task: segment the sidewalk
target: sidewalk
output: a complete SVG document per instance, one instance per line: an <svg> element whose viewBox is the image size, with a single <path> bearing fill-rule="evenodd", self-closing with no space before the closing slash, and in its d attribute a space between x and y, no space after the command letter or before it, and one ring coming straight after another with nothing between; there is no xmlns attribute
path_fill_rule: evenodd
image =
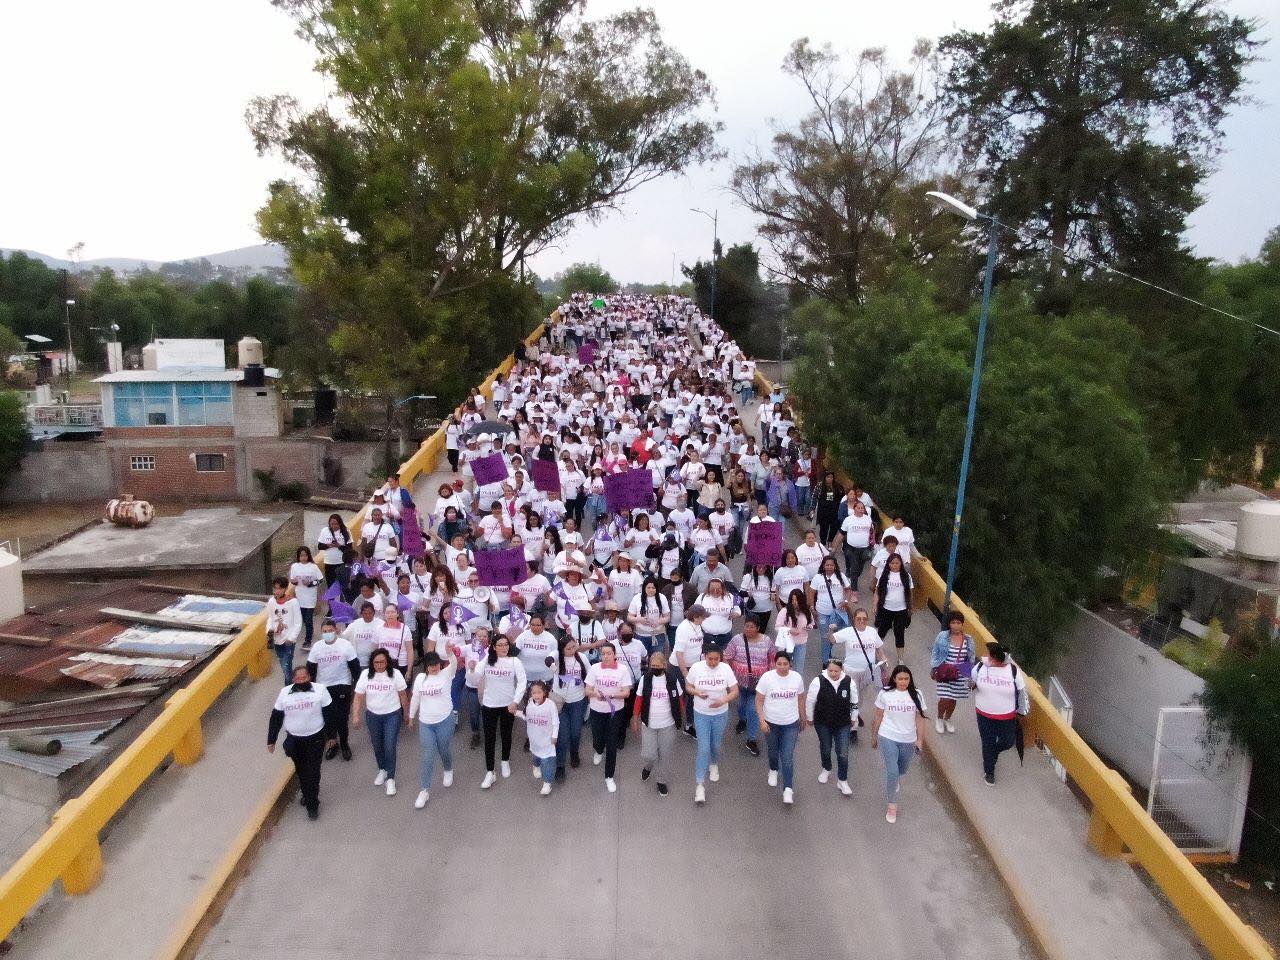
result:
<svg viewBox="0 0 1280 960"><path fill-rule="evenodd" d="M981 839L1044 953L1053 960L1193 960L1200 956L1190 931L1128 862L1102 858L1086 842L1089 812L1066 784L1059 780L1047 756L1029 742L1021 769L1014 751L1005 752L998 761L996 786L987 786L982 775L980 743L971 699L957 706L954 734L939 735L928 725L929 755ZM907 639L907 659L932 717L936 703L933 681L929 679L929 652L938 629L936 619L929 610L916 611ZM892 661L892 637L888 653Z"/></svg>

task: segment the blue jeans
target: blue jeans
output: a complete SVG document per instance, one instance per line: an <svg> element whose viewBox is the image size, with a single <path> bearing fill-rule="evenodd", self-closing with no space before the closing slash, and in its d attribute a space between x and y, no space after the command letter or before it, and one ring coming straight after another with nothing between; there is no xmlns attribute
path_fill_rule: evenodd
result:
<svg viewBox="0 0 1280 960"><path fill-rule="evenodd" d="M834 727L823 724L815 724L814 728L818 738L822 768L827 771L831 771L831 750L835 748L838 781L846 781L848 777L848 753L851 730L850 725L842 724Z"/></svg>
<svg viewBox="0 0 1280 960"><path fill-rule="evenodd" d="M452 770L453 765L452 760L451 745L457 721L455 715L451 713L443 720L432 724L419 723L419 738L422 751L422 761L420 771L420 789L429 790L432 781L435 757L439 754L443 769L447 772Z"/></svg>
<svg viewBox="0 0 1280 960"><path fill-rule="evenodd" d="M780 771L784 789L793 787L794 773L794 751L799 732L799 721L788 724L770 724L767 740L767 752L770 771Z"/></svg>
<svg viewBox="0 0 1280 960"><path fill-rule="evenodd" d="M290 685L293 681L292 677L295 648L293 642L283 644L274 644L273 650L281 666L285 685Z"/></svg>
<svg viewBox="0 0 1280 960"><path fill-rule="evenodd" d="M792 653L792 669L801 674L803 673L806 656L807 642L796 645Z"/></svg>
<svg viewBox="0 0 1280 960"><path fill-rule="evenodd" d="M696 782L701 785L706 779L710 765L719 761L721 743L726 728L729 714L727 710L723 713L712 715L694 712L694 725L697 735Z"/></svg>
<svg viewBox="0 0 1280 960"><path fill-rule="evenodd" d="M556 767L564 769L568 756L577 757L579 753L581 733L588 707L588 702L585 698L576 702L565 702L560 717L561 727L556 746Z"/></svg>
<svg viewBox="0 0 1280 960"><path fill-rule="evenodd" d="M557 755L554 754L544 758L535 758L534 761L539 768L542 780L546 783L551 783L554 779L557 767Z"/></svg>
<svg viewBox="0 0 1280 960"><path fill-rule="evenodd" d="M759 720L756 709L754 689L750 691L742 690L738 699L738 718L746 723L745 733L747 741L757 741L759 732Z"/></svg>
<svg viewBox="0 0 1280 960"><path fill-rule="evenodd" d="M807 515L809 511L811 499L811 485L797 485L795 489L797 494L797 504L796 513L802 517Z"/></svg>
<svg viewBox="0 0 1280 960"><path fill-rule="evenodd" d="M886 794L887 802L894 803L897 797L899 780L908 771L916 745L912 743L900 743L883 736L879 736L879 749L885 764L886 778Z"/></svg>
<svg viewBox="0 0 1280 960"><path fill-rule="evenodd" d="M402 711L398 708L387 714L376 714L366 709L366 722L378 769L386 772L390 780L395 778L398 736L403 718Z"/></svg>
<svg viewBox="0 0 1280 960"><path fill-rule="evenodd" d="M465 676L461 700L456 702L461 703L460 710L465 709L470 729L473 734L481 733L481 715L479 697L477 688L465 686Z"/></svg>
<svg viewBox="0 0 1280 960"><path fill-rule="evenodd" d="M710 633L704 633L704 644L714 644L719 650L723 651L731 638L731 633Z"/></svg>
<svg viewBox="0 0 1280 960"><path fill-rule="evenodd" d="M829 625L834 624L838 630L848 627L849 623L847 615L843 612L838 611L832 614L818 614L818 629L821 640L822 662L824 663L830 659L832 654L832 646L828 629Z"/></svg>

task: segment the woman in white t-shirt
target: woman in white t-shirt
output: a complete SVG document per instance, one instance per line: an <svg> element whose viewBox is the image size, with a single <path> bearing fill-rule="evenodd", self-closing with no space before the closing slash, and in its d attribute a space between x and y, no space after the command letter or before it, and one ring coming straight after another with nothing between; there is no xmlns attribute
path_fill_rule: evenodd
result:
<svg viewBox="0 0 1280 960"><path fill-rule="evenodd" d="M396 794L395 779L398 738L403 720L408 711L407 685L404 676L394 665L393 659L386 649L378 648L371 653L368 669L361 672L355 686L350 723L351 728L358 728L362 720L366 722L378 770L374 786L386 785L386 795L392 796Z"/></svg>
<svg viewBox="0 0 1280 960"><path fill-rule="evenodd" d="M873 722L871 747L879 750L885 763L887 808L886 819L891 824L896 822L898 810L897 799L900 778L907 772L913 755L925 749L925 714L921 697L915 686L912 673L906 665L899 664L893 670L887 687L880 692L875 700L876 714Z"/></svg>
<svg viewBox="0 0 1280 960"><path fill-rule="evenodd" d="M811 579L817 574L821 561L830 554L830 550L818 541L817 532L810 530L805 533L804 542L796 548L797 559L805 569L807 576Z"/></svg>
<svg viewBox="0 0 1280 960"><path fill-rule="evenodd" d="M889 557L874 585L875 611L875 626L882 640L892 629L900 660L905 646L905 632L911 621L910 607L913 582L900 554L893 553Z"/></svg>
<svg viewBox="0 0 1280 960"><path fill-rule="evenodd" d="M811 578L806 570L799 562L796 552L790 548L783 552L782 563L774 573L774 600L776 607L780 610L786 606L793 591L798 589L803 592L808 585Z"/></svg>
<svg viewBox="0 0 1280 960"><path fill-rule="evenodd" d="M683 724L683 703L682 678L679 669L669 665L664 652L660 650L653 653L637 686L631 723L633 731L639 731L641 735L642 780L646 781L655 775L658 795L668 795L668 783L674 751L675 733Z"/></svg>
<svg viewBox="0 0 1280 960"><path fill-rule="evenodd" d="M822 659L824 663L831 658L830 628L841 629L849 624L848 613L852 592L848 583L840 572L834 556L826 556L821 560L819 570L807 586L807 599L812 610L816 614L822 652Z"/></svg>
<svg viewBox="0 0 1280 960"><path fill-rule="evenodd" d="M581 732L588 710L585 685L589 666L587 659L580 653L578 641L570 635L559 639L557 666L553 682L553 688L563 704L561 719L562 729L557 742L557 757L556 780L565 779L566 760L574 769L580 765L579 751Z"/></svg>
<svg viewBox="0 0 1280 960"><path fill-rule="evenodd" d="M289 571L289 580L299 605L304 631L304 650L309 649L313 641L314 616L318 598L318 584L325 581L324 575L318 565L314 563L313 556L309 548L302 546L296 551L295 560Z"/></svg>
<svg viewBox="0 0 1280 960"><path fill-rule="evenodd" d="M415 801L415 809L422 809L428 801L435 759L439 754L443 769L443 787L452 786L453 768L451 745L457 719L451 690L458 663L456 653L449 649L449 644L442 644L443 653L428 652L424 657L425 671L415 678L409 708L409 721L417 716L419 720L418 728L422 757L420 772L420 791Z"/></svg>
<svg viewBox="0 0 1280 960"><path fill-rule="evenodd" d="M616 792L617 787L614 778L618 742L627 719L625 705L633 684L631 670L618 661L616 650L611 644L600 648L600 661L589 668L586 680L586 692L589 704L594 754L593 763L597 765L605 761L605 783L609 792Z"/></svg>
<svg viewBox="0 0 1280 960"><path fill-rule="evenodd" d="M632 600L640 591L643 581L641 573L636 569L632 558L628 552L618 554L616 567L608 576L609 591L610 599L616 603L619 611L625 611L629 609Z"/></svg>
<svg viewBox="0 0 1280 960"><path fill-rule="evenodd" d="M509 640L499 635L492 640L486 655L476 666L483 729L486 773L480 788L489 789L497 780L494 772L497 743L501 739L501 774L505 778L510 776L510 754L514 718L527 685L523 664L513 651Z"/></svg>
<svg viewBox="0 0 1280 960"><path fill-rule="evenodd" d="M706 617L702 624L703 638L706 643L713 644L723 652L733 633L732 618L742 614L736 597L727 591L723 580L716 578L709 581L705 592L697 598L696 602L705 611Z"/></svg>
<svg viewBox="0 0 1280 960"><path fill-rule="evenodd" d="M542 680L549 683L554 675L555 665L558 654L558 645L555 636L546 628L544 615L534 614L528 618L528 627L516 638L516 643L527 680Z"/></svg>
<svg viewBox="0 0 1280 960"><path fill-rule="evenodd" d="M669 600L660 593L657 581L651 577L645 580L640 592L631 601L627 611L627 619L634 626L637 637L650 654L656 650L666 650L667 626L671 618L671 608Z"/></svg>
<svg viewBox="0 0 1280 960"><path fill-rule="evenodd" d="M995 766L1000 753L1016 745L1018 732L1018 706L1027 695L1024 677L1001 644L990 641L987 645L988 654L973 670L969 685L975 690L975 710L982 747L982 758L985 781L991 785L995 784Z"/></svg>
<svg viewBox="0 0 1280 960"><path fill-rule="evenodd" d="M792 653L792 668L803 674L808 635L814 624L814 619L802 588L792 589L780 611L776 624L776 648Z"/></svg>
<svg viewBox="0 0 1280 960"><path fill-rule="evenodd" d="M530 753L534 760L534 775L544 781L540 793L544 797L550 794L556 773L557 742L560 728L559 710L549 696L549 684L543 680L534 680L529 685L529 700L519 715L525 720Z"/></svg>
<svg viewBox="0 0 1280 960"><path fill-rule="evenodd" d="M325 564L324 572L327 585L333 585L340 572L339 568L343 563L345 550L353 545L351 536L341 516L335 513L330 515L325 529L320 532L317 543L318 550L322 551Z"/></svg>
<svg viewBox="0 0 1280 960"><path fill-rule="evenodd" d="M760 729L766 736L769 769L768 786L776 787L781 772L784 804L792 804L794 797L794 752L797 739L807 724L804 683L801 674L791 668L791 655L783 650L776 654L773 668L762 675L756 685L755 696L757 713L760 718Z"/></svg>
<svg viewBox="0 0 1280 960"><path fill-rule="evenodd" d="M703 652L703 659L693 664L686 672L686 691L693 699L693 717L697 743L695 803L706 802L705 781L718 782L720 748L728 720L728 705L739 696L739 690L735 674L730 666L723 662L720 649L709 645Z"/></svg>
<svg viewBox="0 0 1280 960"><path fill-rule="evenodd" d="M377 639L377 645L386 650L405 675L411 675L414 661L414 654L412 632L403 620L396 603L387 603L383 610L383 626Z"/></svg>
<svg viewBox="0 0 1280 960"><path fill-rule="evenodd" d="M854 692L853 701L856 713L861 691L872 686L878 691L882 687L889 665L882 652L883 642L870 624L869 613L863 608L857 608L854 612L851 626L829 635L833 644L838 643L843 645L843 669L850 677ZM860 712L857 716L857 727L865 726ZM856 744L857 734L855 729L853 739Z"/></svg>

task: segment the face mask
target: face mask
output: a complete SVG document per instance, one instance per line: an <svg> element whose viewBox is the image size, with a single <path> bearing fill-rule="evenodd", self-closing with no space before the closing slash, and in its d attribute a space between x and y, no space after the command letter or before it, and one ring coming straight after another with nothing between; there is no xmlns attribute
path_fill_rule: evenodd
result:
<svg viewBox="0 0 1280 960"><path fill-rule="evenodd" d="M651 674L655 676L662 676L665 672L665 668L658 668L654 667L656 668L651 668Z"/></svg>
<svg viewBox="0 0 1280 960"><path fill-rule="evenodd" d="M327 643L331 643L335 641L336 637L336 634L331 632L325 632L323 635L323 641Z"/></svg>

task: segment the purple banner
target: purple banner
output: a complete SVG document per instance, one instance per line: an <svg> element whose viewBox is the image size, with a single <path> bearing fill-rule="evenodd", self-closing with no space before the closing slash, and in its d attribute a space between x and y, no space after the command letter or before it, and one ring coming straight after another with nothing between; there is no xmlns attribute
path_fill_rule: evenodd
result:
<svg viewBox="0 0 1280 960"><path fill-rule="evenodd" d="M416 508L405 507L402 514L402 530L401 535L402 553L409 558L418 558L426 555L426 546Z"/></svg>
<svg viewBox="0 0 1280 960"><path fill-rule="evenodd" d="M591 365L595 363L596 357L596 346L594 341L587 341L578 347L577 356L579 363L583 365Z"/></svg>
<svg viewBox="0 0 1280 960"><path fill-rule="evenodd" d="M481 584L487 586L511 586L523 582L528 576L528 566L524 554L523 546L496 550L478 550L475 554L475 563Z"/></svg>
<svg viewBox="0 0 1280 960"><path fill-rule="evenodd" d="M507 479L509 474L506 462L502 455L497 453L472 461L471 466L475 480L478 485L485 485L500 482Z"/></svg>
<svg viewBox="0 0 1280 960"><path fill-rule="evenodd" d="M759 564L776 567L781 564L784 542L784 524L772 521L748 524L748 535L746 547L746 563L752 566Z"/></svg>
<svg viewBox="0 0 1280 960"><path fill-rule="evenodd" d="M605 493L608 510L616 512L653 506L654 498L652 472L648 469L631 469L622 473L609 475L604 478Z"/></svg>
<svg viewBox="0 0 1280 960"><path fill-rule="evenodd" d="M533 459L529 465L535 489L546 492L559 492L561 488L558 464L553 460L539 459Z"/></svg>

